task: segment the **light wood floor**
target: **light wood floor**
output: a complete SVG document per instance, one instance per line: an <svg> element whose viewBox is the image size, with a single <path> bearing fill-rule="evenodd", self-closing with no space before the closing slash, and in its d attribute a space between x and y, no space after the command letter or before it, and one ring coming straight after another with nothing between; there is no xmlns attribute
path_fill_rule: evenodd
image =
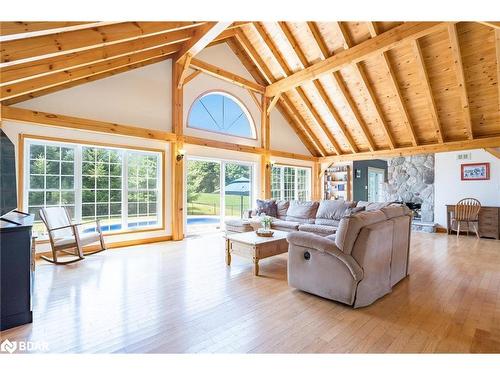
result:
<svg viewBox="0 0 500 375"><path fill-rule="evenodd" d="M410 277L398 284L391 293L368 308L355 309L289 288L286 279L286 254L261 261L261 277L253 277L251 262L234 256L232 267L225 266L222 238L218 235L193 238L177 243L160 243L110 251L96 255L74 265L60 266L40 263L36 271L34 324L2 332L1 338L39 340L47 342L52 352L250 352L267 353L328 352L500 352L500 241L413 232L411 255Z"/></svg>

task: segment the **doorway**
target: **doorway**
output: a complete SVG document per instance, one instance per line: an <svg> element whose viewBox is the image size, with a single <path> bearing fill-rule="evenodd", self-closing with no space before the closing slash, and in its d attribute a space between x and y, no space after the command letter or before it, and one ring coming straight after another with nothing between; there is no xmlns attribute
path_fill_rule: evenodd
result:
<svg viewBox="0 0 500 375"><path fill-rule="evenodd" d="M383 186L385 178L385 170L380 168L368 167L368 202L384 202L383 191Z"/></svg>
<svg viewBox="0 0 500 375"><path fill-rule="evenodd" d="M230 218L241 218L247 210L251 208L253 193L253 164L244 162L219 160L193 157L187 159L186 187L187 195L186 199L187 215L187 234L195 234L220 230L224 221Z"/></svg>

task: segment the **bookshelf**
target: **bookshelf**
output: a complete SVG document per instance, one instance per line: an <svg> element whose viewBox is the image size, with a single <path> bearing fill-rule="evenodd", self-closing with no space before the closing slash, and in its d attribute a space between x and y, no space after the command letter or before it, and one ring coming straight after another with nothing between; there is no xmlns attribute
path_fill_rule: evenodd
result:
<svg viewBox="0 0 500 375"><path fill-rule="evenodd" d="M326 169L324 175L324 200L330 200L343 199L347 201L351 201L351 168L349 165L345 165L335 166L332 165Z"/></svg>

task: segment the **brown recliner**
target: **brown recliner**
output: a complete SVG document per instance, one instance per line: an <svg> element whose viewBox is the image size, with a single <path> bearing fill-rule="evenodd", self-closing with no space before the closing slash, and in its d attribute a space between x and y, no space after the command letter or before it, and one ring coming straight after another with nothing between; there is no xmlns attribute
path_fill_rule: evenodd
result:
<svg viewBox="0 0 500 375"><path fill-rule="evenodd" d="M342 218L336 234L331 236L323 237L310 233L300 232L291 233L287 238L289 243L288 276L289 285L304 291L347 304L357 308L369 305L386 294L390 293L395 284L408 275L408 265L411 222L411 211L404 205L392 205L378 210L361 212Z"/></svg>

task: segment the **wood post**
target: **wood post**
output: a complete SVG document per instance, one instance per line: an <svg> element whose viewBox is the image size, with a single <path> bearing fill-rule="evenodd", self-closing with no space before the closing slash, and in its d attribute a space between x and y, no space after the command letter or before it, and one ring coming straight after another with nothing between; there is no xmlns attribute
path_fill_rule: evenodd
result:
<svg viewBox="0 0 500 375"><path fill-rule="evenodd" d="M321 165L318 161L313 163L311 180L312 184L312 199L314 200L318 200L322 199L321 197L322 193L321 191L322 183L321 178L322 180Z"/></svg>
<svg viewBox="0 0 500 375"><path fill-rule="evenodd" d="M269 152L262 155L261 156L261 199L271 199L271 176L272 168L271 161Z"/></svg>
<svg viewBox="0 0 500 375"><path fill-rule="evenodd" d="M172 239L175 241L184 239L184 162L184 155L179 152L183 147L182 137L183 135L183 87L179 83L183 68L182 64L174 63L172 69L172 130L178 138L170 143L171 159L171 185L172 193L171 197L172 217Z"/></svg>

